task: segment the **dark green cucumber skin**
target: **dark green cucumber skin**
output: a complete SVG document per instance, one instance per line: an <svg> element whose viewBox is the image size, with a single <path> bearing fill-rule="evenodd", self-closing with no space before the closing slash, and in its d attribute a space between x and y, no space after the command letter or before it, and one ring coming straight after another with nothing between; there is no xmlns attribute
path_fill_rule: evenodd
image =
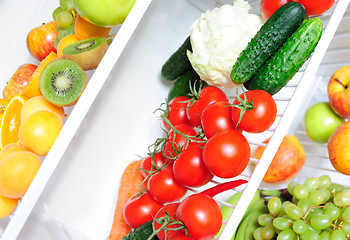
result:
<svg viewBox="0 0 350 240"><path fill-rule="evenodd" d="M150 237L153 232L153 226L152 221L150 221L143 224L137 228L132 230L128 235L124 236L121 240L147 240L149 236ZM158 240L160 239L156 236L151 239L153 240Z"/></svg>
<svg viewBox="0 0 350 240"><path fill-rule="evenodd" d="M167 100L170 101L174 98L180 96L190 97L191 92L190 90L190 86L194 87L198 91L200 86L204 87L207 86L207 83L201 80L200 79L199 75L196 73L194 69L190 68L190 69L177 79L170 90L168 94L168 96Z"/></svg>
<svg viewBox="0 0 350 240"><path fill-rule="evenodd" d="M241 84L249 80L261 67L287 40L298 28L302 23L306 16L305 8L300 4L296 2L288 2L282 6L267 20L241 53L232 68L231 77L232 81L236 84Z"/></svg>
<svg viewBox="0 0 350 240"><path fill-rule="evenodd" d="M191 43L190 40L190 36L188 36L181 46L169 57L162 67L161 72L161 77L165 79L171 81L176 79L182 75L188 70L191 68L191 64L187 56L187 50L192 51Z"/></svg>
<svg viewBox="0 0 350 240"><path fill-rule="evenodd" d="M317 18L313 18L304 22L301 26L287 41L276 53L258 72L252 79L243 85L249 90L259 89L264 90L273 95L279 91L287 84L306 61L314 50L322 34L323 26L321 19Z"/></svg>

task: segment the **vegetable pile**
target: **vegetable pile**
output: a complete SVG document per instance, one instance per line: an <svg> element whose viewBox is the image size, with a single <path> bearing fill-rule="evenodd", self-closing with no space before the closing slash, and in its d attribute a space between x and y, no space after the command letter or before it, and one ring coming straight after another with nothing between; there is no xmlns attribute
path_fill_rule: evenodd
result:
<svg viewBox="0 0 350 240"><path fill-rule="evenodd" d="M239 176L246 168L251 158L251 149L244 133L261 133L269 129L276 119L277 107L272 95L276 93L291 79L312 53L322 33L322 21L318 18L307 20L305 8L301 4L294 2L285 4L272 15L267 22L261 25L257 16L248 14L249 4L243 1L238 1L232 6L227 5L206 13L192 26L191 34L164 64L161 72L162 78L174 83L167 100L159 109L164 130L166 135L157 139L149 148L148 156L141 160L140 173L143 179L138 193L126 201L123 212L124 221L133 229L122 239L211 239L219 232L222 225L222 217L219 206L213 199L214 195L245 183L244 179L231 181L200 193L188 194L197 188L208 184L214 178L230 179ZM245 17L254 19L253 27L236 24L231 34L240 36L240 44L226 36L219 34L226 32L223 20L232 7L235 21L242 23ZM230 100L221 87L231 87L237 85L242 87L243 92ZM223 47L220 51L211 46ZM213 39L220 41L210 45ZM220 189L214 194L212 189ZM221 59L215 64L215 58ZM219 73L211 72L215 68ZM203 39L209 40L204 44Z"/></svg>

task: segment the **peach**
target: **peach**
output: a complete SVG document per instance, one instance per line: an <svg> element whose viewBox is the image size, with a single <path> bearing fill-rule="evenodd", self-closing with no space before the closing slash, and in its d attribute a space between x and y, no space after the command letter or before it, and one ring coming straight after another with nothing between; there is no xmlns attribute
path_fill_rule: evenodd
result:
<svg viewBox="0 0 350 240"><path fill-rule="evenodd" d="M45 97L41 96L38 96L31 98L25 102L22 108L21 113L21 122L23 122L32 114L36 112L41 110L45 110L53 112L57 114L61 119L63 122L65 115L64 108L62 107L57 106L47 101Z"/></svg>
<svg viewBox="0 0 350 240"><path fill-rule="evenodd" d="M39 157L35 154L29 151L20 151L9 155L0 162L0 195L10 198L19 198L23 196L27 190L41 165L41 161Z"/></svg>

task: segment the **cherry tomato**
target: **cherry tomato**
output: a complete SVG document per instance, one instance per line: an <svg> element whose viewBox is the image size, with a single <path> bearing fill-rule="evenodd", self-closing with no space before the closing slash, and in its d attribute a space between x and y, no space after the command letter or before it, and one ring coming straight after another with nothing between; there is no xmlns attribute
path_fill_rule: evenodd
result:
<svg viewBox="0 0 350 240"><path fill-rule="evenodd" d="M199 187L209 182L213 178L213 174L210 173L204 164L202 156L203 149L201 145L203 145L196 142L191 142L186 149L182 151L176 160L173 165L173 169L174 175L177 181L182 184L188 187Z"/></svg>
<svg viewBox="0 0 350 240"><path fill-rule="evenodd" d="M335 1L333 0L316 0L318 1L312 0L294 0L297 2L301 4L305 7L306 11L306 14L310 16L311 15L319 15L325 12L331 8Z"/></svg>
<svg viewBox="0 0 350 240"><path fill-rule="evenodd" d="M268 129L274 122L276 117L277 111L277 107L275 102L271 95L265 91L261 90L253 90L245 92L246 100L243 92L239 97L247 104L252 105L252 109L248 110L243 113L243 116L240 120L241 109L236 107L232 107L232 118L235 126L239 121L238 128L244 131L252 133L259 133L264 131ZM236 99L232 104L239 104L239 101Z"/></svg>
<svg viewBox="0 0 350 240"><path fill-rule="evenodd" d="M176 212L178 207L180 203L171 203L166 205L159 210L155 216L154 226L155 230L157 230L163 225L159 223L158 223L157 219L158 219L167 215L165 214L168 213L171 220L177 220ZM182 229L180 230L168 230L166 231L167 237L168 240L170 239L174 239L175 236L184 235L186 230ZM161 240L165 240L165 231L163 230L158 233L157 232L157 237ZM178 224L169 224L168 223L167 228L172 228L170 229L178 228L182 225Z"/></svg>
<svg viewBox="0 0 350 240"><path fill-rule="evenodd" d="M124 217L125 220L128 225L133 228L136 228L145 223L152 220L155 215L163 205L152 198L150 194L146 192L141 195L138 194L130 198L126 203L124 207L123 213Z"/></svg>
<svg viewBox="0 0 350 240"><path fill-rule="evenodd" d="M179 96L174 98L170 101L167 109L165 113L166 113L167 118L173 126L177 125L182 123L190 125L190 123L187 117L186 113L186 109L189 99L189 98L183 96ZM163 120L163 124L166 130L170 129L169 125Z"/></svg>
<svg viewBox="0 0 350 240"><path fill-rule="evenodd" d="M175 236L175 237L171 239L174 240L192 240L194 239L185 235L177 235L179 236Z"/></svg>
<svg viewBox="0 0 350 240"><path fill-rule="evenodd" d="M261 12L264 19L266 20L279 8L286 3L290 1L287 0L261 0L260 7Z"/></svg>
<svg viewBox="0 0 350 240"><path fill-rule="evenodd" d="M222 216L220 208L216 201L212 198L204 194L193 194L184 199L180 204L177 209L177 218L184 223L187 228L189 234L191 238L198 240L208 240L213 238L217 234L221 227L222 223Z"/></svg>
<svg viewBox="0 0 350 240"><path fill-rule="evenodd" d="M149 192L152 197L157 201L161 203L165 203L177 201L183 197L187 193L187 188L176 180L172 169L174 164L169 164L169 165L153 175L149 178L147 186Z"/></svg>
<svg viewBox="0 0 350 240"><path fill-rule="evenodd" d="M155 171L156 170L155 165L157 168L161 168L166 162L163 157L162 153L160 152L161 151L157 152L153 155L151 155L143 159L140 166L141 172L141 174L144 178L148 176L149 174L146 171ZM153 166L152 164L153 161ZM142 170L147 170L145 171Z"/></svg>
<svg viewBox="0 0 350 240"><path fill-rule="evenodd" d="M208 170L216 176L223 178L231 178L236 176L243 172L249 162L250 156L250 147L248 142L244 135L238 131L233 129L229 129L219 133L210 138L205 145L203 152L203 159L204 163Z"/></svg>
<svg viewBox="0 0 350 240"><path fill-rule="evenodd" d="M202 114L201 119L201 125L206 137L209 139L210 138L217 133L218 133L224 130L231 129L235 129L236 127L233 121L232 122L231 111L231 107L228 102L216 102L212 104L211 104L205 108Z"/></svg>
<svg viewBox="0 0 350 240"><path fill-rule="evenodd" d="M188 104L186 110L187 117L193 126L198 127L201 125L201 115L204 109L210 104L219 101L228 101L228 99L226 95L220 88L213 86L207 86L200 90L199 96L197 100L192 101L188 102Z"/></svg>
<svg viewBox="0 0 350 240"><path fill-rule="evenodd" d="M173 129L171 129L168 133L168 139L166 143L164 145L163 154L165 158L171 160L175 160L178 154L186 147L187 147L189 141L183 136L179 134L174 133ZM175 126L174 126L176 130L188 136L193 136L193 139L197 134L194 128L186 124L180 124Z"/></svg>

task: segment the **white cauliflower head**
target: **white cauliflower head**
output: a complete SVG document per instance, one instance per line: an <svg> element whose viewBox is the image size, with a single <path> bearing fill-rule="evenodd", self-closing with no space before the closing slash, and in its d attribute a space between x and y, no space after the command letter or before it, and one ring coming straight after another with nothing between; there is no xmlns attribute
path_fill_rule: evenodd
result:
<svg viewBox="0 0 350 240"><path fill-rule="evenodd" d="M264 21L258 16L253 14L249 14L250 7L249 3L243 0L236 0L232 6L228 4L207 12L203 13L201 17L192 24L190 36L192 48L192 52L188 51L187 55L192 66L201 78L209 84L229 88L236 86L230 78L232 68L240 53L244 50L248 43L260 28Z"/></svg>

